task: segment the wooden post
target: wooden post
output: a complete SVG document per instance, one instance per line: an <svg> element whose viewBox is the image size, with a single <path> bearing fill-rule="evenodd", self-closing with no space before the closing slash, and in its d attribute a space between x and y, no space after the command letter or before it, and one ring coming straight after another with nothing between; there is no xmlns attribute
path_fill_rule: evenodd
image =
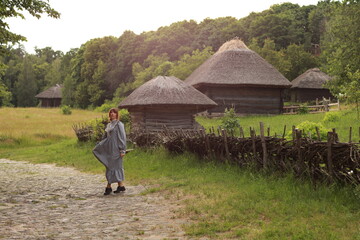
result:
<svg viewBox="0 0 360 240"><path fill-rule="evenodd" d="M295 146L296 133L296 129L294 125L292 127L292 133L293 143Z"/></svg>
<svg viewBox="0 0 360 240"><path fill-rule="evenodd" d="M332 154L332 144L334 140L334 133L332 132L328 132L327 141L327 166L328 172L332 179L333 175L333 171Z"/></svg>
<svg viewBox="0 0 360 240"><path fill-rule="evenodd" d="M213 157L212 151L210 147L209 138L207 134L205 134L205 144L207 151L208 156L211 158Z"/></svg>
<svg viewBox="0 0 360 240"><path fill-rule="evenodd" d="M320 134L319 129L316 125L316 130L318 141L321 141L321 137Z"/></svg>
<svg viewBox="0 0 360 240"><path fill-rule="evenodd" d="M267 130L267 135L269 138L270 134L270 127L268 127Z"/></svg>
<svg viewBox="0 0 360 240"><path fill-rule="evenodd" d="M301 166L303 165L302 155L301 144L302 140L301 142L302 131L297 129L295 130L296 140L296 146L298 153L298 160Z"/></svg>
<svg viewBox="0 0 360 240"><path fill-rule="evenodd" d="M244 134L243 128L240 126L240 137L243 138L245 137Z"/></svg>
<svg viewBox="0 0 360 240"><path fill-rule="evenodd" d="M264 126L263 122L260 122L260 134L262 146L263 152L263 166L266 170L267 166L267 152L265 139L264 132Z"/></svg>
<svg viewBox="0 0 360 240"><path fill-rule="evenodd" d="M285 138L286 130L286 125L284 125L284 128L282 138Z"/></svg>
<svg viewBox="0 0 360 240"><path fill-rule="evenodd" d="M254 129L253 131L250 127L250 134L252 141L253 155L255 158L256 154L256 149L255 138L255 134Z"/></svg>
<svg viewBox="0 0 360 240"><path fill-rule="evenodd" d="M349 132L349 143L353 142L352 141L352 127L350 127Z"/></svg>
<svg viewBox="0 0 360 240"><path fill-rule="evenodd" d="M227 138L227 134L226 130L222 129L222 133L224 141L225 149L226 156L227 160L230 160L230 155L228 145Z"/></svg>

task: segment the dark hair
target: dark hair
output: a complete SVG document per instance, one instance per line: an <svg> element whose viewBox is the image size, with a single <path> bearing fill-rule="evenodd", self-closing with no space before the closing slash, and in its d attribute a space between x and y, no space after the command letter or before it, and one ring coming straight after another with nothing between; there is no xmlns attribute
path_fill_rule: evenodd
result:
<svg viewBox="0 0 360 240"><path fill-rule="evenodd" d="M116 114L116 119L118 119L119 118L118 109L114 108L111 108L109 111L108 116L109 114L109 119L110 117L110 113L113 112Z"/></svg>

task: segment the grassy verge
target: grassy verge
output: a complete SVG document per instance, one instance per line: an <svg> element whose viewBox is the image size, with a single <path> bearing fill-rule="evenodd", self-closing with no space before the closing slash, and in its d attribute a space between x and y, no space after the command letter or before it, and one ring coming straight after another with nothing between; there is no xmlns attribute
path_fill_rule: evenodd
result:
<svg viewBox="0 0 360 240"><path fill-rule="evenodd" d="M148 187L148 193L159 192L175 203L179 203L183 208L178 209L177 216L189 218L189 222L184 227L185 231L191 238L206 237L216 239L350 239L360 240L360 202L353 189L349 187L333 186L318 186L316 189L307 182L301 182L295 179L291 175L285 176L266 175L252 171L210 161L201 160L190 154L172 155L161 148L149 150L137 149L127 155L124 162L127 184L142 184ZM37 163L54 163L65 166L71 166L86 172L97 173L104 173L104 168L94 157L91 152L93 144L89 143L82 144L64 133L48 134L52 124L38 119L32 128L36 127L38 131L44 131L43 138L38 138L32 134L34 130L28 129L29 133L10 135L0 141L0 158L7 158L17 160L25 160ZM271 118L249 118L242 120L243 125L247 120L249 125L259 120L266 122L279 122ZM85 113L81 112L79 116L74 116L77 122ZM287 116L288 122L295 121L292 116ZM309 118L316 116L308 114ZM55 112L53 118L58 117ZM302 117L307 118L307 114Z"/></svg>

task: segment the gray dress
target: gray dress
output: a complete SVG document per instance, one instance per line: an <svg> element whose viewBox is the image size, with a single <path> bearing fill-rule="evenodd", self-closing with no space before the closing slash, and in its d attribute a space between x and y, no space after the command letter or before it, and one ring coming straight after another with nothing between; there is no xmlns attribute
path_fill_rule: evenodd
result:
<svg viewBox="0 0 360 240"><path fill-rule="evenodd" d="M120 153L126 153L126 136L124 126L119 120L114 120L108 124L105 130L106 132L106 138L97 143L94 149L93 148L93 153L98 160L106 167L106 178L109 184L118 182L124 180L124 176L123 161L122 157L120 157Z"/></svg>

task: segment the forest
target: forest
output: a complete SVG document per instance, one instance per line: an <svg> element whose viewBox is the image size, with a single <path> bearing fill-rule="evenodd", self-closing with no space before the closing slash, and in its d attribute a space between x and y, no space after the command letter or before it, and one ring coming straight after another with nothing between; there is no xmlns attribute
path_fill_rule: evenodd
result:
<svg viewBox="0 0 360 240"><path fill-rule="evenodd" d="M360 22L360 2L356 0L324 0L315 5L301 6L291 3L277 4L262 12L253 12L244 18L224 17L213 19L207 18L200 22L185 20L161 27L156 30L136 34L130 30L123 32L121 36L108 36L89 40L80 46L65 53L48 47L35 50L35 54L27 54L19 43L23 38L11 35L5 22L8 15L16 16L16 12L2 11L0 21L0 106L31 107L39 105L35 95L56 84L63 84L62 104L77 108L93 109L104 104L117 104L137 87L158 75L174 76L183 80L194 70L213 54L224 42L236 38L243 40L248 47L259 54L276 68L290 81L310 68L317 67L334 78L329 87L335 96L345 96L348 101L357 102L360 98L360 30L358 26ZM52 17L60 17L56 11L45 5L42 10Z"/></svg>

